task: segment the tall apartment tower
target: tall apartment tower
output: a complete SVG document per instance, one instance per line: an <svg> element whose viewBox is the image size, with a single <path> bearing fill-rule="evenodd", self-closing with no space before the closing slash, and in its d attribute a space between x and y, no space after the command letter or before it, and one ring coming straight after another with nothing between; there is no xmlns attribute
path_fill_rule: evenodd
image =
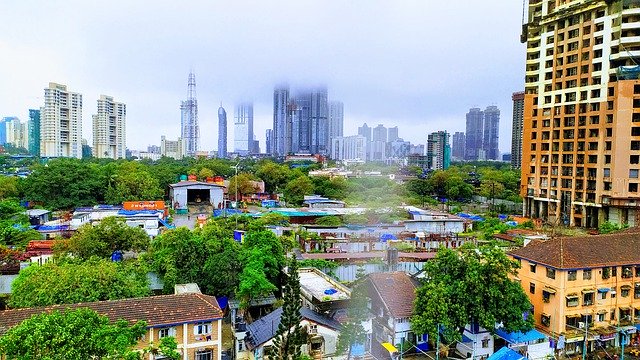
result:
<svg viewBox="0 0 640 360"><path fill-rule="evenodd" d="M68 91L67 86L55 83L49 83L49 87L44 89L44 105L41 110L40 127L40 154L44 157L67 157L82 158L82 95L78 93Z"/></svg>
<svg viewBox="0 0 640 360"><path fill-rule="evenodd" d="M464 159L470 161L484 160L485 156L483 147L484 113L478 108L471 108L469 112L466 115L465 149L465 155Z"/></svg>
<svg viewBox="0 0 640 360"><path fill-rule="evenodd" d="M428 135L427 146L427 167L433 170L437 170L448 169L450 165L451 150L449 142L449 134L445 131L438 131Z"/></svg>
<svg viewBox="0 0 640 360"><path fill-rule="evenodd" d="M273 117L272 142L273 145L271 154L275 156L284 156L291 152L291 119L289 116L289 89L288 85L280 85L274 89L274 99L273 104L274 113Z"/></svg>
<svg viewBox="0 0 640 360"><path fill-rule="evenodd" d="M496 106L488 106L484 112L483 148L486 160L499 160L500 156L499 147L498 148L500 111Z"/></svg>
<svg viewBox="0 0 640 360"><path fill-rule="evenodd" d="M273 133L272 129L267 129L265 132L265 138L266 148L265 153L268 155L272 155L273 153Z"/></svg>
<svg viewBox="0 0 640 360"><path fill-rule="evenodd" d="M97 114L92 116L93 124L93 140L92 155L97 158L101 158L122 159L126 158L126 104L119 102L115 102L112 96L101 95L97 102Z"/></svg>
<svg viewBox="0 0 640 360"><path fill-rule="evenodd" d="M512 132L511 155L511 167L515 169L521 168L522 148L522 132L523 126L524 104L524 92L517 92L512 94L513 107L512 116Z"/></svg>
<svg viewBox="0 0 640 360"><path fill-rule="evenodd" d="M372 128L370 127L365 123L360 127L358 129L358 135L365 137L366 141L369 142L372 140Z"/></svg>
<svg viewBox="0 0 640 360"><path fill-rule="evenodd" d="M452 159L459 161L464 160L465 148L465 132L455 132L452 137Z"/></svg>
<svg viewBox="0 0 640 360"><path fill-rule="evenodd" d="M328 92L326 87L319 87L310 91L310 110L309 125L310 125L308 137L310 141L310 153L328 155L329 147L329 117Z"/></svg>
<svg viewBox="0 0 640 360"><path fill-rule="evenodd" d="M225 110L221 105L218 110L218 158L227 158L227 115Z"/></svg>
<svg viewBox="0 0 640 360"><path fill-rule="evenodd" d="M638 49L640 45L640 23L638 19L640 4L636 1L548 1L528 0L527 22L523 27L522 40L527 42L523 128L521 195L524 200L524 215L543 219L553 224L559 223L584 227L596 227L605 221L633 226L640 225L640 92Z"/></svg>
<svg viewBox="0 0 640 360"><path fill-rule="evenodd" d="M344 119L344 107L342 102L335 101L331 101L329 104L329 117L328 126L329 150L329 154L332 154L331 147L333 143L332 139L336 137L343 137Z"/></svg>
<svg viewBox="0 0 640 360"><path fill-rule="evenodd" d="M194 156L199 149L200 135L198 117L198 106L196 96L196 87L195 74L191 71L188 78L188 93L187 100L181 102L181 138L184 143L185 151L185 156Z"/></svg>
<svg viewBox="0 0 640 360"><path fill-rule="evenodd" d="M234 117L234 152L242 156L248 155L251 153L253 137L253 105L250 103L243 103L236 106Z"/></svg>
<svg viewBox="0 0 640 360"><path fill-rule="evenodd" d="M28 138L29 145L28 146L29 153L34 156L39 157L40 155L40 127L41 109L29 109L29 113L28 130L29 133Z"/></svg>
<svg viewBox="0 0 640 360"><path fill-rule="evenodd" d="M389 127L388 130L388 135L387 140L389 143L393 142L398 139L399 139L399 134L397 125L393 127Z"/></svg>

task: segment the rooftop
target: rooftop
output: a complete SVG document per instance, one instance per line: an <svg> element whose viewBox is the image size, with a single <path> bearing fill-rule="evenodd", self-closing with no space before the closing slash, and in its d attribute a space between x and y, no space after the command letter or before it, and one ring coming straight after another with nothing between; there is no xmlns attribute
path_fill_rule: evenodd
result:
<svg viewBox="0 0 640 360"><path fill-rule="evenodd" d="M369 252L347 253L306 253L302 254L302 259L313 259L336 260L363 260L378 259L385 260L387 255L386 251L373 251ZM399 252L399 258L410 259L421 261L426 260L433 259L437 253L433 252Z"/></svg>
<svg viewBox="0 0 640 360"><path fill-rule="evenodd" d="M534 241L522 248L513 251L508 253L515 258L522 259L559 269L597 268L601 267L640 264L640 252L632 250L640 248L640 231L635 228L628 231L614 234L558 238L545 241Z"/></svg>
<svg viewBox="0 0 640 360"><path fill-rule="evenodd" d="M334 281L317 269L309 268L303 268L298 270L300 283L302 291L308 293L314 298L321 302L340 300L348 300L351 294L350 290L344 286Z"/></svg>
<svg viewBox="0 0 640 360"><path fill-rule="evenodd" d="M412 278L404 272L390 272L386 273L375 273L369 274L369 279L372 285L373 290L377 293L391 315L396 318L410 317L413 313L413 304L416 297L416 289L418 285L417 281Z"/></svg>

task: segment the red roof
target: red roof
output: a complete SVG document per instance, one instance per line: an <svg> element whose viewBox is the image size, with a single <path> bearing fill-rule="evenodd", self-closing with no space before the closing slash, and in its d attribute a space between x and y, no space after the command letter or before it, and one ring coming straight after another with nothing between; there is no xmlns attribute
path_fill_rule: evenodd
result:
<svg viewBox="0 0 640 360"><path fill-rule="evenodd" d="M388 273L375 273L369 274L369 280L373 289L384 304L391 316L395 318L399 318L410 317L413 313L413 306L416 296L416 289L418 285L416 281L404 272L390 272Z"/></svg>

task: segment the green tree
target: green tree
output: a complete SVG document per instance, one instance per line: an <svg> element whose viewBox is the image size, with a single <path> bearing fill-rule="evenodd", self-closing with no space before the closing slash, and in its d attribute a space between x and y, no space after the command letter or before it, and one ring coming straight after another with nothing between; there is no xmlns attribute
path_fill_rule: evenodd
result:
<svg viewBox="0 0 640 360"><path fill-rule="evenodd" d="M318 225L329 226L339 226L343 225L343 223L339 216L324 216L319 218L314 222Z"/></svg>
<svg viewBox="0 0 640 360"><path fill-rule="evenodd" d="M291 258L288 262L289 266L288 272L288 276L283 288L283 310L280 322L273 341L273 346L269 348L266 354L268 359L287 360L296 360L300 359L301 353L301 346L307 343L307 329L301 326L302 317L300 313L302 302L300 291L300 286L297 262L295 258Z"/></svg>
<svg viewBox="0 0 640 360"><path fill-rule="evenodd" d="M424 179L413 179L408 181L406 185L407 189L409 193L419 198L423 207L425 206L427 199L434 192L430 185L430 182Z"/></svg>
<svg viewBox="0 0 640 360"><path fill-rule="evenodd" d="M175 337L171 336L167 336L162 338L161 338L158 344L151 343L148 347L144 349L144 354L151 354L155 356L163 359L174 360L180 360L182 356L177 350L177 343Z"/></svg>
<svg viewBox="0 0 640 360"><path fill-rule="evenodd" d="M250 174L246 173L241 173L236 176L234 176L229 180L229 184L228 189L229 194L235 194L237 189L238 194L240 200L243 195L248 195L256 193L256 189L253 182L254 180Z"/></svg>
<svg viewBox="0 0 640 360"><path fill-rule="evenodd" d="M38 240L42 238L41 234L36 231L29 228L29 221L24 209L16 200L0 200L0 244L15 246L24 249L30 240Z"/></svg>
<svg viewBox="0 0 640 360"><path fill-rule="evenodd" d="M368 294L367 289L364 283L360 283L353 289L347 310L347 320L339 334L337 345L337 353L342 354L347 353L347 359L351 358L351 347L357 344L364 345L367 337L367 333L362 324L369 319L368 300Z"/></svg>
<svg viewBox="0 0 640 360"><path fill-rule="evenodd" d="M339 177L333 178L322 176L315 176L310 178L314 186L314 192L319 195L332 199L343 200L346 196L348 186L347 181L343 178Z"/></svg>
<svg viewBox="0 0 640 360"><path fill-rule="evenodd" d="M510 278L516 275L519 264L510 258L499 248L488 245L477 247L466 245L456 250L443 248L439 250L435 258L424 266L429 280L424 282L417 291L414 307L414 315L411 320L414 332L421 334L428 333L433 340L439 335L437 330L440 325L444 330L444 338L447 343L461 339L462 331L467 324L477 324L493 332L495 324L502 323L506 331L527 331L533 327L533 316L525 316L531 309L531 304L519 283Z"/></svg>
<svg viewBox="0 0 640 360"><path fill-rule="evenodd" d="M17 198L19 195L19 191L18 186L19 178L14 176L0 176L0 200L11 198Z"/></svg>
<svg viewBox="0 0 640 360"><path fill-rule="evenodd" d="M163 198L164 190L160 188L159 180L153 177L144 165L134 162L126 162L120 166L110 178L108 188L105 197L105 201L110 204L119 204L125 201L132 201L157 200Z"/></svg>
<svg viewBox="0 0 640 360"><path fill-rule="evenodd" d="M12 293L9 303L11 307L19 308L51 305L56 304L71 304L76 303L139 297L150 295L146 270L135 263L116 263L102 259L93 258L85 262L71 261L50 262L41 266L37 265L32 265L20 271L18 276L12 284Z"/></svg>
<svg viewBox="0 0 640 360"><path fill-rule="evenodd" d="M278 164L271 161L266 160L257 164L255 175L265 182L265 191L269 193L274 193L284 188L291 177L291 170L287 166Z"/></svg>
<svg viewBox="0 0 640 360"><path fill-rule="evenodd" d="M54 249L57 255L64 255L71 253L75 257L82 259L87 259L93 256L104 258L110 257L114 251L118 250L123 251L145 251L149 246L150 241L149 237L143 229L129 226L121 219L114 217L106 217L98 225L86 224L79 228L70 239L59 242Z"/></svg>
<svg viewBox="0 0 640 360"><path fill-rule="evenodd" d="M146 332L146 325L143 321L130 326L123 319L111 325L109 319L88 308L81 308L73 310L57 311L49 313L44 312L33 316L7 331L0 339L0 353L8 359L25 360L74 360L97 359L120 359L129 360L140 359L140 354L133 349L137 342Z"/></svg>
<svg viewBox="0 0 640 360"><path fill-rule="evenodd" d="M298 206L302 204L305 195L309 195L313 193L314 189L313 182L305 175L297 177L287 183L284 192L285 199L288 205Z"/></svg>

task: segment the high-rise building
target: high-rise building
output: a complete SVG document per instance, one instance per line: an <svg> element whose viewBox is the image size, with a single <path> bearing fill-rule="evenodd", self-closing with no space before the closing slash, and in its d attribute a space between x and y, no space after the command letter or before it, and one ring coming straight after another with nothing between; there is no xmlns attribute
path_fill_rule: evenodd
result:
<svg viewBox="0 0 640 360"><path fill-rule="evenodd" d="M470 161L483 160L485 159L483 145L483 127L484 113L478 108L471 108L469 112L466 115L465 149L465 154L464 159Z"/></svg>
<svg viewBox="0 0 640 360"><path fill-rule="evenodd" d="M115 102L112 96L101 95L97 102L97 114L92 116L93 124L93 139L92 156L98 158L103 158L122 159L126 158L126 104L119 102Z"/></svg>
<svg viewBox="0 0 640 360"><path fill-rule="evenodd" d="M273 154L273 133L272 129L267 129L265 134L266 144L266 154L271 155Z"/></svg>
<svg viewBox="0 0 640 360"><path fill-rule="evenodd" d="M44 157L69 157L82 158L82 95L78 93L68 91L67 86L55 83L49 83L49 87L44 89L44 105L41 110L40 129L40 154Z"/></svg>
<svg viewBox="0 0 640 360"><path fill-rule="evenodd" d="M424 156L425 154L425 145L423 144L418 144L416 145L412 144L410 148L410 155L414 154Z"/></svg>
<svg viewBox="0 0 640 360"><path fill-rule="evenodd" d="M218 158L227 158L227 115L225 110L221 105L218 110Z"/></svg>
<svg viewBox="0 0 640 360"><path fill-rule="evenodd" d="M372 129L372 141L381 141L386 143L387 141L387 128L383 126L385 125L379 124L379 125Z"/></svg>
<svg viewBox="0 0 640 360"><path fill-rule="evenodd" d="M387 152L387 159L394 159L398 160L401 159L405 159L411 152L411 144L409 141L405 141L401 138L397 138L394 140L388 142L387 147L388 147Z"/></svg>
<svg viewBox="0 0 640 360"><path fill-rule="evenodd" d="M366 137L359 135L353 135L355 136L339 137L335 137L331 139L332 143L331 147L332 151L331 156L332 160L349 161L353 161L364 162L366 157Z"/></svg>
<svg viewBox="0 0 640 360"><path fill-rule="evenodd" d="M606 221L633 226L640 225L640 92L638 57L640 25L638 18L640 3L632 1L548 1L528 0L528 18L523 29L522 40L527 42L523 128L521 191L525 215L540 218L550 223L595 228Z"/></svg>
<svg viewBox="0 0 640 360"><path fill-rule="evenodd" d="M455 132L452 137L452 159L459 161L464 160L465 148L465 132Z"/></svg>
<svg viewBox="0 0 640 360"><path fill-rule="evenodd" d="M448 169L450 164L451 151L449 143L449 134L445 131L438 131L428 135L427 146L427 167L434 170Z"/></svg>
<svg viewBox="0 0 640 360"><path fill-rule="evenodd" d="M30 154L36 156L40 157L40 125L41 109L29 109L29 114L28 133L29 131L28 140L29 144L28 149Z"/></svg>
<svg viewBox="0 0 640 360"><path fill-rule="evenodd" d="M369 142L372 140L372 128L370 127L365 123L360 127L358 129L358 135L365 137L366 141Z"/></svg>
<svg viewBox="0 0 640 360"><path fill-rule="evenodd" d="M329 104L329 110L328 135L329 139L336 137L343 137L344 117L344 107L342 102L335 101L331 101Z"/></svg>
<svg viewBox="0 0 640 360"><path fill-rule="evenodd" d="M236 106L234 117L234 152L242 156L250 155L253 138L253 105L250 103L242 103Z"/></svg>
<svg viewBox="0 0 640 360"><path fill-rule="evenodd" d="M392 142L398 139L399 139L398 127L396 126L392 127L389 127L388 130L388 137L387 141L391 143Z"/></svg>
<svg viewBox="0 0 640 360"><path fill-rule="evenodd" d="M187 100L181 102L181 137L185 147L185 156L194 156L199 150L200 135L198 117L198 106L196 96L196 87L195 74L191 71L188 78L188 93Z"/></svg>
<svg viewBox="0 0 640 360"><path fill-rule="evenodd" d="M272 136L272 155L277 156L285 156L291 152L291 139L292 127L291 119L289 115L290 109L289 89L288 85L280 85L274 89L274 110Z"/></svg>
<svg viewBox="0 0 640 360"><path fill-rule="evenodd" d="M329 144L329 140L328 136L329 132L329 112L327 96L327 90L324 86L313 89L300 91L293 96L288 107L288 116L291 126L291 139L290 152L297 153L324 154L328 154Z"/></svg>
<svg viewBox="0 0 640 360"><path fill-rule="evenodd" d="M500 154L498 145L499 143L499 126L500 112L497 106L488 106L484 112L483 148L486 160L500 160Z"/></svg>
<svg viewBox="0 0 640 360"><path fill-rule="evenodd" d="M8 119L11 119L7 117L0 119L0 145L3 145L7 143L7 126L6 124Z"/></svg>
<svg viewBox="0 0 640 360"><path fill-rule="evenodd" d="M4 117L3 120L5 128L6 137L5 142L6 144L10 144L15 147L21 147L20 126L20 118L13 116L11 117Z"/></svg>
<svg viewBox="0 0 640 360"><path fill-rule="evenodd" d="M513 107L512 116L512 132L511 153L510 160L512 168L517 169L521 168L522 146L522 132L523 126L524 104L524 92L516 92L512 94Z"/></svg>
<svg viewBox="0 0 640 360"><path fill-rule="evenodd" d="M179 138L175 141L167 140L165 136L161 136L161 156L169 157L176 159L181 159L185 156L184 149L185 151L185 146L181 138Z"/></svg>

